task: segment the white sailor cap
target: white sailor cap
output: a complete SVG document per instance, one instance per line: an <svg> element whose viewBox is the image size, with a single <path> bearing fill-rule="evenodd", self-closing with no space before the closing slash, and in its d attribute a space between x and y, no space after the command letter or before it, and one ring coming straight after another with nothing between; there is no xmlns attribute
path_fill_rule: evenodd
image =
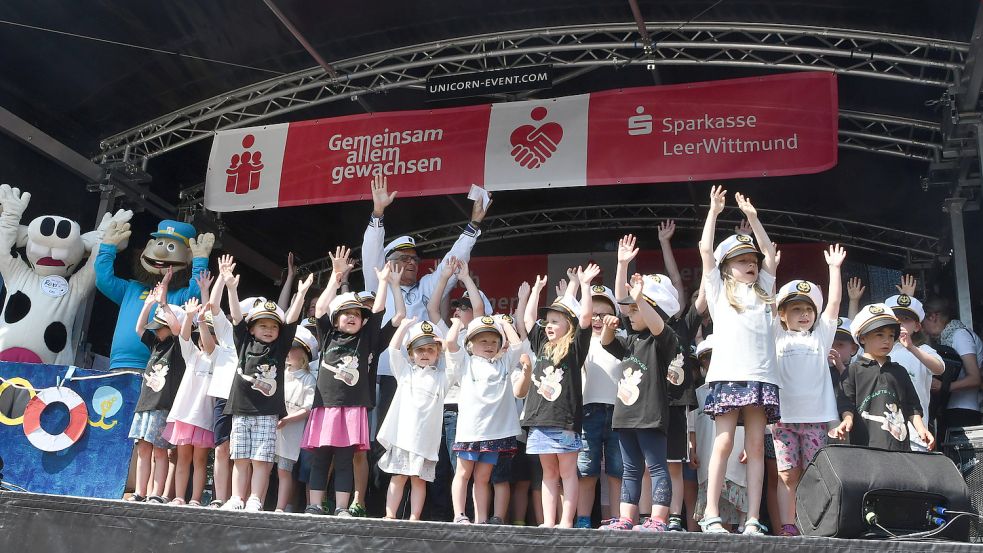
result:
<svg viewBox="0 0 983 553"><path fill-rule="evenodd" d="M660 309L668 319L679 313L680 307L678 296L678 292L672 284L668 276L659 274L643 275L642 294L649 304ZM622 299L620 303L625 304L635 303L630 299Z"/></svg>
<svg viewBox="0 0 983 553"><path fill-rule="evenodd" d="M922 304L918 299L904 294L892 296L886 299L884 303L893 310L896 316L906 315L915 319L920 322L925 318L925 312Z"/></svg>
<svg viewBox="0 0 983 553"><path fill-rule="evenodd" d="M430 321L424 320L409 327L404 344L408 352L418 347L431 344L442 344L444 338L440 329Z"/></svg>
<svg viewBox="0 0 983 553"><path fill-rule="evenodd" d="M822 292L819 286L811 282L804 280L794 280L787 283L781 287L776 297L776 303L780 308L786 303L794 301L809 301L818 314L823 305L823 297Z"/></svg>
<svg viewBox="0 0 983 553"><path fill-rule="evenodd" d="M307 354L309 359L313 359L319 350L318 346L318 342L314 334L307 328L303 326L298 326L293 341L292 345L303 349Z"/></svg>
<svg viewBox="0 0 983 553"><path fill-rule="evenodd" d="M756 246L752 237L745 234L735 234L730 236L721 242L714 251L714 256L715 262L719 265L724 261L733 257L747 253L756 253L760 258L764 256Z"/></svg>
<svg viewBox="0 0 983 553"><path fill-rule="evenodd" d="M890 307L883 303L877 303L866 306L860 310L851 323L851 334L858 343L861 336L879 328L886 326L894 326L898 331L900 324ZM895 335L897 339L899 331Z"/></svg>
<svg viewBox="0 0 983 553"><path fill-rule="evenodd" d="M408 249L415 249L416 247L415 240L410 236L401 236L387 244L384 248L384 254L387 259L393 251Z"/></svg>
<svg viewBox="0 0 983 553"><path fill-rule="evenodd" d="M500 324L493 316L485 316L473 319L469 324L468 323L465 341L469 341L478 334L485 332L494 332L504 341L504 334L500 326Z"/></svg>
<svg viewBox="0 0 983 553"><path fill-rule="evenodd" d="M591 294L595 300L601 298L608 303L617 311L617 301L612 290L608 287L599 284L591 286Z"/></svg>
<svg viewBox="0 0 983 553"><path fill-rule="evenodd" d="M261 319L271 319L282 325L284 322L284 313L274 301L269 300L256 303L248 312L245 317L246 322L250 324Z"/></svg>

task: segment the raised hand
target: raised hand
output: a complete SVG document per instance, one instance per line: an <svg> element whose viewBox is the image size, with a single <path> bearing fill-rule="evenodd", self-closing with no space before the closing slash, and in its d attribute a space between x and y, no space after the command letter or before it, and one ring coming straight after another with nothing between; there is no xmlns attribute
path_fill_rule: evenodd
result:
<svg viewBox="0 0 983 553"><path fill-rule="evenodd" d="M234 274L236 266L234 259L231 255L223 255L219 260L219 265L220 275L228 288L237 288L239 281L239 276Z"/></svg>
<svg viewBox="0 0 983 553"><path fill-rule="evenodd" d="M841 267L846 256L846 252L844 248L838 244L836 244L829 247L828 251L824 251L824 256L828 265L832 267Z"/></svg>
<svg viewBox="0 0 983 553"><path fill-rule="evenodd" d="M601 271L599 266L594 263L589 263L585 269L578 268L578 279L582 287L586 288L590 286L592 281L598 276L599 276Z"/></svg>
<svg viewBox="0 0 983 553"><path fill-rule="evenodd" d="M392 271L392 263L384 263L381 268L376 268L375 271L377 277L380 282L388 282L389 277Z"/></svg>
<svg viewBox="0 0 983 553"><path fill-rule="evenodd" d="M164 289L168 287L173 277L173 267L169 266L163 277L161 282Z"/></svg>
<svg viewBox="0 0 983 553"><path fill-rule="evenodd" d="M734 230L736 234L741 234L750 236L753 234L753 230L750 225L750 224L746 219L742 219L739 225L735 226Z"/></svg>
<svg viewBox="0 0 983 553"><path fill-rule="evenodd" d="M386 280L391 285L398 288L404 270L402 266L395 262L390 262L387 264L389 267L389 273Z"/></svg>
<svg viewBox="0 0 983 553"><path fill-rule="evenodd" d="M200 272L195 278L195 280L198 285L200 290L204 291L208 291L211 289L211 285L214 281L214 279L209 271L206 269Z"/></svg>
<svg viewBox="0 0 983 553"><path fill-rule="evenodd" d="M187 301L183 307L186 313L186 316L192 316L197 313L201 306L199 300L195 297L190 297Z"/></svg>
<svg viewBox="0 0 983 553"><path fill-rule="evenodd" d="M642 296L642 292L644 283L642 275L636 272L631 278L630 283L631 287L629 291L629 294L632 299L637 302Z"/></svg>
<svg viewBox="0 0 983 553"><path fill-rule="evenodd" d="M757 213L756 209L752 204L750 200L740 193L735 193L735 199L739 208L746 216L749 222L753 219L757 219Z"/></svg>
<svg viewBox="0 0 983 553"><path fill-rule="evenodd" d="M488 193L489 199L487 205L483 207L481 199L475 200L473 204L471 216L471 221L478 223L482 222L494 201L491 198L491 193Z"/></svg>
<svg viewBox="0 0 983 553"><path fill-rule="evenodd" d="M713 215L719 215L725 207L727 191L722 186L718 185L716 186L712 186L709 197L710 205L710 213Z"/></svg>
<svg viewBox="0 0 983 553"><path fill-rule="evenodd" d="M917 279L912 275L903 275L900 284L895 286L900 294L914 296L917 286Z"/></svg>
<svg viewBox="0 0 983 553"><path fill-rule="evenodd" d="M195 238L191 238L189 241L189 247L192 253L192 256L196 258L207 258L210 254L214 246L215 240L214 234L210 233L204 233Z"/></svg>
<svg viewBox="0 0 983 553"><path fill-rule="evenodd" d="M899 343L906 349L910 350L914 347L909 332L902 326L900 330L899 337Z"/></svg>
<svg viewBox="0 0 983 553"><path fill-rule="evenodd" d="M473 281L470 270L468 262L465 260L460 260L458 263L458 269L457 273L458 277L463 283L467 283Z"/></svg>
<svg viewBox="0 0 983 553"><path fill-rule="evenodd" d="M566 279L560 279L555 287L555 292L557 297L561 297L564 296L568 287L568 283Z"/></svg>
<svg viewBox="0 0 983 553"><path fill-rule="evenodd" d="M371 189L373 204L373 214L377 217L382 217L386 208L393 202L398 192L395 191L390 194L388 191L388 181L386 175L375 175L371 182Z"/></svg>
<svg viewBox="0 0 983 553"><path fill-rule="evenodd" d="M309 274L306 279L302 279L298 284L297 294L302 296L306 294L312 285L313 283L313 274Z"/></svg>
<svg viewBox="0 0 983 553"><path fill-rule="evenodd" d="M332 263L332 271L337 274L345 277L354 267L350 259L351 249L343 245L336 248L333 254L329 251L329 257Z"/></svg>
<svg viewBox="0 0 983 553"><path fill-rule="evenodd" d="M517 292L517 298L520 302L524 300L528 300L531 293L531 286L527 281L523 281L520 285Z"/></svg>
<svg viewBox="0 0 983 553"><path fill-rule="evenodd" d="M618 317L613 315L605 315L602 320L602 324L606 327L615 330L620 326L620 321Z"/></svg>
<svg viewBox="0 0 983 553"><path fill-rule="evenodd" d="M671 240L673 236L676 229L676 225L674 220L666 220L668 221L661 222L658 227L658 238L660 242L667 242Z"/></svg>
<svg viewBox="0 0 983 553"><path fill-rule="evenodd" d="M159 282L147 295L144 302L146 304L160 303L159 302L161 295L161 285Z"/></svg>
<svg viewBox="0 0 983 553"><path fill-rule="evenodd" d="M635 247L636 243L636 239L634 235L629 234L624 236L619 240L617 257L618 263L627 263L633 260L637 256L639 249Z"/></svg>
<svg viewBox="0 0 983 553"><path fill-rule="evenodd" d="M848 298L851 300L855 300L859 301L862 297L866 289L859 277L851 277L847 283L847 288Z"/></svg>
<svg viewBox="0 0 983 553"><path fill-rule="evenodd" d="M546 285L547 285L548 279L547 275L537 275L535 283L533 285L533 292L537 293L541 292Z"/></svg>
<svg viewBox="0 0 983 553"><path fill-rule="evenodd" d="M296 273L295 260L293 251L288 253L287 268L287 279L291 280Z"/></svg>

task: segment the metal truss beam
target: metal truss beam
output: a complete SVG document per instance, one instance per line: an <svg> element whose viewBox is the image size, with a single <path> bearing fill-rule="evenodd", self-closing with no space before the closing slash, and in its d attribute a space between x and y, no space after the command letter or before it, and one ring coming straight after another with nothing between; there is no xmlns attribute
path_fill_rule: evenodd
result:
<svg viewBox="0 0 983 553"><path fill-rule="evenodd" d="M480 241L484 243L548 235L615 230L622 232L655 231L659 222L674 219L680 229L702 229L708 207L688 204L638 204L633 205L607 205L570 207L505 214L484 220ZM759 209L759 214L772 238L785 241L839 243L848 248L889 256L906 266L931 265L939 256L940 240L935 237L870 224L804 213ZM455 223L416 230L408 234L415 237L418 251L430 254L448 250L463 230L463 224ZM718 228L727 228L740 222L743 216L737 208L726 208L718 222ZM299 272L323 273L331 270L330 258L322 258L300 267Z"/></svg>
<svg viewBox="0 0 983 553"><path fill-rule="evenodd" d="M249 126L308 107L403 88L420 88L430 75L470 72L499 68L551 64L562 74L587 68L674 65L752 67L764 70L819 70L849 75L948 88L957 83L970 47L965 43L882 33L793 25L735 23L646 23L645 28L660 39L648 51L635 23L523 30L429 43L371 54L332 63L338 74L333 76L320 66L244 87L192 105L103 140L96 161L103 162L155 157L214 135L217 131Z"/></svg>

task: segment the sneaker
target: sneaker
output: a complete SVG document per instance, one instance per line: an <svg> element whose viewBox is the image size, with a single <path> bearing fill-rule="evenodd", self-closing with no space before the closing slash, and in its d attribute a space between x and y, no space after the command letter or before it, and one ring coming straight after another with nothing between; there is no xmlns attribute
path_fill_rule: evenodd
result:
<svg viewBox="0 0 983 553"><path fill-rule="evenodd" d="M348 510L353 517L365 517L367 514L365 506L361 504L355 503L350 506Z"/></svg>
<svg viewBox="0 0 983 553"><path fill-rule="evenodd" d="M244 509L244 504L241 498L236 496L232 496L225 504L220 507L221 510L240 510Z"/></svg>
<svg viewBox="0 0 983 553"><path fill-rule="evenodd" d="M324 509L319 505L312 505L307 506L304 512L305 514L314 515L324 515L325 513Z"/></svg>
<svg viewBox="0 0 983 553"><path fill-rule="evenodd" d="M252 512L258 512L263 510L263 503L258 497L254 496L250 496L245 505L245 510Z"/></svg>
<svg viewBox="0 0 983 553"><path fill-rule="evenodd" d="M454 519L454 523L459 524L471 524L470 520L466 515L462 514L460 515L459 515Z"/></svg>
<svg viewBox="0 0 983 553"><path fill-rule="evenodd" d="M588 529L592 528L591 520L591 516L577 516L575 521L574 528Z"/></svg>
<svg viewBox="0 0 983 553"><path fill-rule="evenodd" d="M598 529L603 530L632 530L634 524L631 519L624 517L620 517L618 518L612 519L605 525L603 525Z"/></svg>
<svg viewBox="0 0 983 553"><path fill-rule="evenodd" d="M349 518L353 517L352 513L348 509L344 508L337 508L334 512L334 516L336 517Z"/></svg>
<svg viewBox="0 0 983 553"><path fill-rule="evenodd" d="M492 515L485 523L485 524L494 525L505 525L504 521L501 517L493 516Z"/></svg>
<svg viewBox="0 0 983 553"><path fill-rule="evenodd" d="M670 515L668 518L668 522L666 526L666 530L672 532L685 532L686 529L683 523L683 518L679 515Z"/></svg>
<svg viewBox="0 0 983 553"><path fill-rule="evenodd" d="M782 526L777 535L779 536L788 537L801 536L800 532L796 526L791 524L786 524Z"/></svg>
<svg viewBox="0 0 983 553"><path fill-rule="evenodd" d="M649 517L643 524L634 526L632 529L635 531L652 532L667 532L667 526L665 522L653 517Z"/></svg>

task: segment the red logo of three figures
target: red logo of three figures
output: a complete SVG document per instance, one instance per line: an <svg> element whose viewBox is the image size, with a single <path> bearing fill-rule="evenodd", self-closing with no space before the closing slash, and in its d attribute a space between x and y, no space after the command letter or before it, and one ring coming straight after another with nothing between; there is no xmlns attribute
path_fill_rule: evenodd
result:
<svg viewBox="0 0 983 553"><path fill-rule="evenodd" d="M230 164L226 171L227 175L227 182L226 191L230 193L245 194L258 188L260 183L260 174L264 166L262 159L262 152L255 152L246 151L235 154L231 157ZM242 139L242 147L247 150L255 144L255 135L249 134Z"/></svg>
<svg viewBox="0 0 983 553"><path fill-rule="evenodd" d="M510 142L513 147L510 153L516 162L521 166L528 169L536 169L543 165L556 151L563 137L563 128L557 122L550 122L537 127L530 125L523 125L515 129L510 136ZM544 107L536 107L531 112L532 120L541 121L546 117L548 110Z"/></svg>

